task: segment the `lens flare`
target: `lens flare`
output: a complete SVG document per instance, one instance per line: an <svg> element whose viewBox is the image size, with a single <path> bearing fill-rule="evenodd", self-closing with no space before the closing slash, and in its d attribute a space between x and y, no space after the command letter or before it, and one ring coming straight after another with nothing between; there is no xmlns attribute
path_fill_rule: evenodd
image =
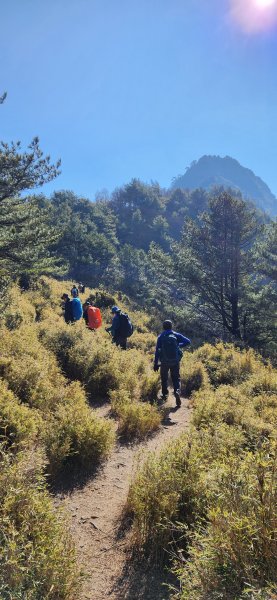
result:
<svg viewBox="0 0 277 600"><path fill-rule="evenodd" d="M267 31L277 26L277 0L230 0L231 4L231 17L240 27L244 31L249 34L253 34Z"/></svg>
<svg viewBox="0 0 277 600"><path fill-rule="evenodd" d="M275 0L254 0L258 8L267 8L273 6L275 4Z"/></svg>

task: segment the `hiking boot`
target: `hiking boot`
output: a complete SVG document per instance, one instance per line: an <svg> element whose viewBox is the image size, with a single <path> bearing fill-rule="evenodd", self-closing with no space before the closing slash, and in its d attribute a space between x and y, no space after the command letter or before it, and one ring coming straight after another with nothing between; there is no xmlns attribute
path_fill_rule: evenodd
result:
<svg viewBox="0 0 277 600"><path fill-rule="evenodd" d="M160 402L161 401L165 402L168 398L168 393L164 394L162 394L160 398Z"/></svg>
<svg viewBox="0 0 277 600"><path fill-rule="evenodd" d="M175 393L176 405L177 407L181 407L181 401L180 392L178 389Z"/></svg>

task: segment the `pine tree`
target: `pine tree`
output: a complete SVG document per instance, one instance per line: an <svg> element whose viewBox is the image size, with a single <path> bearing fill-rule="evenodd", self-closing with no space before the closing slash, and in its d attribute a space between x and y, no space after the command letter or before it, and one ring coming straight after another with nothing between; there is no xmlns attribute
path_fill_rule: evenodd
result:
<svg viewBox="0 0 277 600"><path fill-rule="evenodd" d="M22 151L20 142L8 144L0 141L0 272L2 299L10 280L23 274L32 276L47 272L53 268L53 258L50 253L50 246L57 238L57 231L49 225L47 207L41 208L38 200L34 197L22 197L22 192L27 192L50 181L59 174L60 161L51 165L50 156L44 156L39 146L39 139L35 137L26 151ZM1 104L5 99L6 93L0 99Z"/></svg>
<svg viewBox="0 0 277 600"><path fill-rule="evenodd" d="M223 331L223 336L229 335L237 339L244 339L244 298L251 274L251 260L250 249L259 228L257 217L244 201L238 198L234 198L229 194L224 192L209 200L209 211L204 213L197 221L187 220L181 243L175 247L175 252L177 267L176 272L180 287L187 290L188 301L194 305L195 310L204 315L211 325Z"/></svg>

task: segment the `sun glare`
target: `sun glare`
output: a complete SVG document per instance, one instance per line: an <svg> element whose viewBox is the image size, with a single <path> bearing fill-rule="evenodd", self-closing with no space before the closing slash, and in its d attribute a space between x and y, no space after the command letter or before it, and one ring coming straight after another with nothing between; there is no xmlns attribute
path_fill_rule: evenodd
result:
<svg viewBox="0 0 277 600"><path fill-rule="evenodd" d="M274 5L276 1L277 0L254 0L255 3L258 8L267 8Z"/></svg>
<svg viewBox="0 0 277 600"><path fill-rule="evenodd" d="M277 26L277 0L230 0L231 8L230 15L231 13L232 20L238 24L242 30L249 34L255 34L272 30L273 28Z"/></svg>

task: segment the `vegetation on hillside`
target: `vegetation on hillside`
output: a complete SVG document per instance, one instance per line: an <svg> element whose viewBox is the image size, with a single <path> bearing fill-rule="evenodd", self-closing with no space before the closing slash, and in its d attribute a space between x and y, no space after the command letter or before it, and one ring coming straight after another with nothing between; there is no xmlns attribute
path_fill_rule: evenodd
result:
<svg viewBox="0 0 277 600"><path fill-rule="evenodd" d="M270 364L266 364L252 351L239 351L232 346L220 344L215 346L205 345L184 361L182 374L185 388L190 393L193 410L190 431L162 451L160 455L151 454L138 472L130 490L127 510L134 516L134 544L160 558L164 553L171 558L171 564L180 581L180 592L175 595L180 600L215 600L222 598L228 600L272 598L271 591L277 586L276 539L277 507L276 454L277 398L277 374Z"/></svg>
<svg viewBox="0 0 277 600"><path fill-rule="evenodd" d="M65 517L54 508L46 486L47 481L62 477L66 466L93 471L109 454L115 441L115 422L118 422L118 434L121 439L141 438L159 428L162 416L155 404L159 387L158 376L151 370L150 359L156 338L148 331L148 316L127 306L137 327L130 344L130 349L124 353L114 346L103 328L98 332L90 332L83 321L70 326L65 323L62 315L61 294L72 286L70 282L58 282L44 277L36 282L29 290L22 293L16 285L10 291L10 301L1 321L0 386L1 485L2 489L0 519L1 523L0 594L3 599L27 597L31 599L68 600L78 597L77 590L79 578L74 551ZM88 295L100 305L104 319L108 323L111 318L110 307L117 299L102 290L88 290ZM110 401L112 419L99 418L92 406Z"/></svg>
<svg viewBox="0 0 277 600"><path fill-rule="evenodd" d="M276 589L276 452L277 388L276 373L264 357L276 358L276 223L266 222L237 194L216 190L210 196L206 191L162 190L158 184L145 185L137 179L114 192L111 198L100 197L94 204L69 192L57 192L49 199L43 196L21 196L57 176L60 163L52 165L34 138L27 152L22 152L19 144L0 144L0 305L1 309L0 398L0 595L3 600L76 600L80 578L65 516L55 508L46 485L71 466L92 471L108 457L115 440L115 422L120 441L140 439L160 428L162 414L156 403L160 379L151 366L156 333L165 315L200 347L194 354L188 354L181 367L183 393L192 399L193 413L191 430L157 456L150 456L131 487L127 509L134 519L135 545L160 557L166 551L173 555L173 568L180 580L179 600L217 600L272 599L271 589ZM60 295L71 288L71 281L58 281L44 276L53 273L58 277L65 274L92 287L85 297L102 309L104 327L111 320L110 309L115 302L128 311L136 327L127 353L112 345L104 328L96 332L89 331L83 322L67 325L62 318ZM110 402L109 418L99 418L94 408L102 402ZM219 338L236 344L199 344ZM248 347L260 349L263 359Z"/></svg>
<svg viewBox="0 0 277 600"><path fill-rule="evenodd" d="M166 312L197 343L222 338L226 341L239 341L272 356L276 349L276 327L274 318L276 297L276 280L270 266L276 262L275 223L264 225L260 215L237 195L218 190L209 195L203 189L190 192L178 189L169 191L163 190L156 184L146 185L134 179L130 184L116 190L110 199L100 198L94 203L76 196L71 192L55 192L50 200L39 197L42 214L48 214L48 226L57 230L58 239L51 250L72 277L94 287L102 285L113 293L120 291L129 295L134 301L147 309L154 319L160 320Z"/></svg>

